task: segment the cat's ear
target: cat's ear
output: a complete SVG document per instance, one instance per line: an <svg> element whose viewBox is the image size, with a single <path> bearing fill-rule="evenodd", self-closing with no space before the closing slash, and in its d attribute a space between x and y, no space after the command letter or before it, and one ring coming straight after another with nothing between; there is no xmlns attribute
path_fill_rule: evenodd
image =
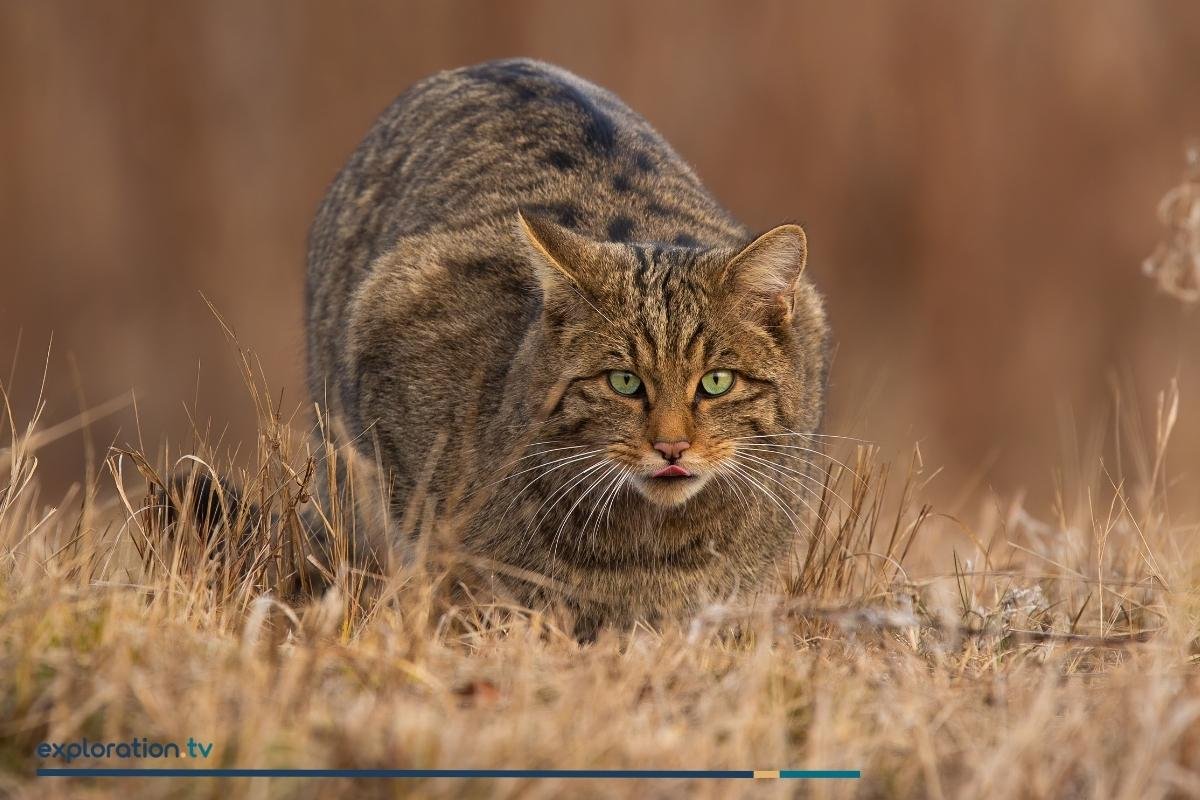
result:
<svg viewBox="0 0 1200 800"><path fill-rule="evenodd" d="M549 302L562 297L588 293L584 272L588 264L595 259L596 244L590 240L536 215L528 215L518 211L517 218L519 233L528 245L532 264L544 297Z"/></svg>
<svg viewBox="0 0 1200 800"><path fill-rule="evenodd" d="M789 318L794 312L796 289L806 264L807 250L806 236L800 225L786 224L774 228L759 236L728 262L722 273L723 282L736 292L739 296L772 308L781 308Z"/></svg>

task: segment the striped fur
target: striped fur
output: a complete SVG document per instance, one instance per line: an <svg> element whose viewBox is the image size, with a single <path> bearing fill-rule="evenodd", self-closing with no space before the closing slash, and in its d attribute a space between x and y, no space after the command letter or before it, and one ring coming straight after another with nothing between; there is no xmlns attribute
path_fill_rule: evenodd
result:
<svg viewBox="0 0 1200 800"><path fill-rule="evenodd" d="M824 395L826 325L819 296L802 273L805 241L797 226L785 226L757 240L712 198L689 167L652 128L613 95L559 68L528 60L505 60L439 73L409 89L386 110L330 187L310 235L307 299L311 393L349 437L387 469L393 511L404 512L419 486L442 513L468 509L461 542L472 554L559 581L583 618L621 623L685 613L699 604L762 586L794 542L801 503L745 496L716 474L741 437L817 429ZM657 456L650 444L659 436L687 437L701 480L661 490L645 475ZM734 369L740 376L727 397L697 397L697 377L715 367ZM607 370L631 370L645 381L645 397L624 398L607 386ZM539 583L510 578L509 587L530 603L549 598ZM554 458L593 450L599 455L551 470ZM624 472L630 476L607 497L602 494Z"/></svg>

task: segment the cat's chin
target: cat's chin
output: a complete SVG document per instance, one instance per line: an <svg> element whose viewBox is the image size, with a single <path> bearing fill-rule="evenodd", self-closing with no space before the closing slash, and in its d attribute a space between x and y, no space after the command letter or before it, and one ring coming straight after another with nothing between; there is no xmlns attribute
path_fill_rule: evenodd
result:
<svg viewBox="0 0 1200 800"><path fill-rule="evenodd" d="M708 481L708 474L693 474L688 477L636 477L633 482L640 493L650 502L663 507L674 507L681 506L701 491Z"/></svg>

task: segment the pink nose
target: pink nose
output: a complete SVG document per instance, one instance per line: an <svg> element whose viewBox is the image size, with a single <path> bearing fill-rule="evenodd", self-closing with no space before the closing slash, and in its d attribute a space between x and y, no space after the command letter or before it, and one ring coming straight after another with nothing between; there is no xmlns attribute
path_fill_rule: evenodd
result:
<svg viewBox="0 0 1200 800"><path fill-rule="evenodd" d="M655 442L652 448L661 453L664 457L670 461L674 461L678 459L684 451L690 448L690 443L687 441L678 441L674 442Z"/></svg>

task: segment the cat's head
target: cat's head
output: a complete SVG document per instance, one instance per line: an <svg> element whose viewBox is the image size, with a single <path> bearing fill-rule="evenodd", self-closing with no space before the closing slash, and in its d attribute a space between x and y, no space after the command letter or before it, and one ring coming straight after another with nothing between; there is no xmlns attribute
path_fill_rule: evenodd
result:
<svg viewBox="0 0 1200 800"><path fill-rule="evenodd" d="M663 506L681 505L723 474L733 479L735 447L780 434L812 431L819 422L823 401L827 329L820 297L803 274L806 258L806 235L798 225L782 225L758 237L744 247L711 249L595 241L538 218L520 217L519 226L540 284L547 367L555 371L560 394L554 398L545 430L567 445L596 451L649 500Z"/></svg>

